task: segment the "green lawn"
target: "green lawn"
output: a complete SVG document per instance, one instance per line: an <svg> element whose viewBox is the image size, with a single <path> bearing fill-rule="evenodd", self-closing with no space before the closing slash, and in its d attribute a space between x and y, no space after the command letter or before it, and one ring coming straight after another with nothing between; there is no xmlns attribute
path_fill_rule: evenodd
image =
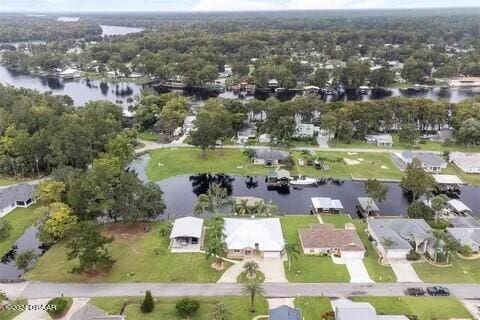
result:
<svg viewBox="0 0 480 320"><path fill-rule="evenodd" d="M288 262L284 262L284 265L287 279L291 282L329 282L333 283L338 282L350 282L350 277L346 267L347 266L334 264L330 256L307 256L300 254L297 259L294 259L291 263L291 270L288 270ZM290 243L297 243L301 251L301 247L298 235L298 229L303 228L308 228L310 224L318 223L317 217L309 215L307 216L285 216L280 218L285 239Z"/></svg>
<svg viewBox="0 0 480 320"><path fill-rule="evenodd" d="M457 175L462 181L471 185L478 186L480 186L480 174L467 174L460 170L457 166L453 164L449 164L445 170L443 170L444 175L445 174L450 174Z"/></svg>
<svg viewBox="0 0 480 320"><path fill-rule="evenodd" d="M402 315L417 315L419 320L425 320L438 319L436 320L455 318L462 318L471 319L471 315L458 300L452 298L442 297L353 297L353 300L359 302L369 302L375 307L377 314Z"/></svg>
<svg viewBox="0 0 480 320"><path fill-rule="evenodd" d="M452 265L449 267L436 267L426 262L414 263L412 265L420 278L426 282L462 283L476 283L480 282L480 260L468 260L462 259L453 254L452 253L451 258Z"/></svg>
<svg viewBox="0 0 480 320"><path fill-rule="evenodd" d="M65 245L66 241L59 242L44 254L34 267L26 276L29 279L58 282L216 282L222 273L211 268L212 261L208 261L205 255L200 253L183 253L171 254L168 248L168 239L161 237L159 233L160 223L156 223L152 227L150 232L144 234L143 230L139 233L117 232L113 243L109 245L112 256L117 260L110 272L103 275L82 275L72 274L68 272L72 267L75 261L67 261ZM128 276L133 271L134 275Z"/></svg>
<svg viewBox="0 0 480 320"><path fill-rule="evenodd" d="M339 229L343 229L344 228L346 223L351 222L352 222L350 215L346 214L335 214L333 215L323 215L321 216L322 220L325 224L332 224L335 228Z"/></svg>
<svg viewBox="0 0 480 320"><path fill-rule="evenodd" d="M0 320L11 320L23 312L20 310L11 310L7 311L3 310L5 311L0 311ZM18 300L10 302L9 303L13 305L25 305L27 304L27 300L25 300L21 299L23 300Z"/></svg>
<svg viewBox="0 0 480 320"><path fill-rule="evenodd" d="M156 133L148 131L145 131L138 134L138 139L149 141L157 142L160 138L160 136Z"/></svg>
<svg viewBox="0 0 480 320"><path fill-rule="evenodd" d="M6 215L3 219L9 222L12 228L8 237L4 240L0 242L0 256L3 256L15 243L18 239L25 231L28 228L39 220L41 216L38 212L34 212L38 205L33 205L27 208L18 208Z"/></svg>
<svg viewBox="0 0 480 320"><path fill-rule="evenodd" d="M295 307L301 310L304 320L316 320L321 319L321 315L326 312L333 311L328 297L299 297L294 299L294 303Z"/></svg>
<svg viewBox="0 0 480 320"><path fill-rule="evenodd" d="M265 298L261 297L256 297L256 313L250 313L250 301L248 297L216 297L206 298L197 298L201 303L199 311L191 320L211 320L213 307L217 303L224 303L231 315L231 319L240 320L249 320L258 315L264 315L268 314L268 304ZM141 320L152 319L179 320L184 319L177 315L175 308L175 303L182 298L156 298L156 304L153 312L149 314L143 314L139 311L141 298L129 298L125 312L128 320ZM93 298L91 303L111 314L117 314L120 312L124 299L122 298Z"/></svg>
<svg viewBox="0 0 480 320"><path fill-rule="evenodd" d="M17 182L17 181L5 178L0 177L0 186L7 186Z"/></svg>
<svg viewBox="0 0 480 320"><path fill-rule="evenodd" d="M317 152L316 155L326 159L326 164L330 167L330 171L317 170L312 166L297 166L297 172L305 176L322 177L331 177L345 179L355 178L364 179L372 178L379 179L401 180L403 174L393 162L390 154L386 153L367 153L349 154L345 152L335 152L325 151L323 152ZM357 161L360 163L353 165L347 165L344 160L345 158ZM293 153L297 159L300 156L298 152Z"/></svg>

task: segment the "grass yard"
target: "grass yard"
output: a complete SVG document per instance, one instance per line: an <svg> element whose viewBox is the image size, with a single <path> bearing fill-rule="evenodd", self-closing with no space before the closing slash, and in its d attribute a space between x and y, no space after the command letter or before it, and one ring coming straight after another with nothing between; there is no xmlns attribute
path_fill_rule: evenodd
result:
<svg viewBox="0 0 480 320"><path fill-rule="evenodd" d="M375 307L377 314L402 315L417 315L419 320L443 319L462 318L471 319L471 315L458 300L452 298L442 297L354 297L352 300L359 302L369 302Z"/></svg>
<svg viewBox="0 0 480 320"><path fill-rule="evenodd" d="M157 133L150 131L145 131L138 134L138 139L155 142L159 141L160 137Z"/></svg>
<svg viewBox="0 0 480 320"><path fill-rule="evenodd" d="M2 310L4 311L0 311L0 320L11 320L23 312L20 310L8 310L10 311ZM18 300L9 302L10 304L15 305L25 305L27 304L27 300L20 299L22 300Z"/></svg>
<svg viewBox="0 0 480 320"><path fill-rule="evenodd" d="M449 267L436 267L426 262L414 263L412 265L418 275L423 281L428 282L458 283L476 283L480 282L480 260L468 260L462 259L453 254L452 253L451 258L452 265Z"/></svg>
<svg viewBox="0 0 480 320"><path fill-rule="evenodd" d="M41 218L41 214L34 212L38 205L33 205L27 208L18 208L6 215L3 219L9 222L12 228L8 237L4 240L0 242L0 257L7 253L9 250L15 243L18 239L25 231L27 229Z"/></svg>
<svg viewBox="0 0 480 320"><path fill-rule="evenodd" d="M393 162L390 154L386 153L367 153L349 154L345 152L333 152L325 151L323 152L317 152L316 155L326 159L326 164L331 167L329 171L318 170L311 166L297 166L297 172L305 176L322 177L331 177L345 179L355 178L362 179L369 179L367 178L398 180L402 178L403 174ZM344 160L346 158L353 161L358 161L358 164L351 165L347 165ZM293 153L297 159L301 155L297 152Z"/></svg>
<svg viewBox="0 0 480 320"><path fill-rule="evenodd" d="M344 228L346 223L351 222L352 222L350 215L346 214L335 214L333 215L323 215L321 216L322 220L325 224L332 224L335 228L339 229L343 229Z"/></svg>
<svg viewBox="0 0 480 320"><path fill-rule="evenodd" d="M17 181L6 178L4 178L0 177L0 186L6 186L16 183Z"/></svg>
<svg viewBox="0 0 480 320"><path fill-rule="evenodd" d="M442 173L447 174L451 174L456 175L464 182L470 185L476 186L480 186L480 174L467 174L460 170L457 166L453 164L449 164L445 170L444 169Z"/></svg>
<svg viewBox="0 0 480 320"><path fill-rule="evenodd" d="M85 275L72 274L68 272L76 262L66 260L65 241L59 242L44 254L34 267L25 277L29 279L58 282L216 282L222 273L211 268L212 261L207 260L205 255L200 253L181 253L171 254L168 248L169 240L160 236L159 230L161 223L152 224L151 232L144 233L144 224L129 225L113 224L108 226L106 232L110 235L114 235L115 239L109 246L112 256L117 260L112 269L107 274ZM226 267L230 266L226 262ZM128 275L133 272L133 275Z"/></svg>
<svg viewBox="0 0 480 320"><path fill-rule="evenodd" d="M326 312L333 311L328 297L299 297L294 299L294 303L295 307L301 310L304 320L316 320L321 319L321 315Z"/></svg>
<svg viewBox="0 0 480 320"><path fill-rule="evenodd" d="M288 270L288 261L284 262L284 265L287 279L291 282L328 282L332 283L345 282L350 282L350 277L346 267L347 266L334 264L330 256L307 256L300 254L297 259L294 259L291 263L291 270ZM317 223L319 222L315 216L307 215L305 216L285 216L280 218L285 239L290 243L297 243L301 251L301 247L298 235L298 228L308 228L310 224Z"/></svg>
<svg viewBox="0 0 480 320"><path fill-rule="evenodd" d="M273 168L267 168L261 165L253 165L243 156L241 150L235 149L212 150L208 151L206 158L202 158L202 150L194 148L179 148L177 149L172 148L168 149L155 150L150 153L151 159L146 169L148 177L151 181L157 181L179 175L201 173L225 173L243 175L264 175L271 171L276 170Z"/></svg>
<svg viewBox="0 0 480 320"><path fill-rule="evenodd" d="M213 307L217 303L224 303L232 316L232 319L239 320L250 320L258 315L264 315L268 314L268 304L265 298L261 297L256 297L256 313L250 313L250 301L248 297L218 297L202 298L194 298L199 300L201 304L198 313L190 319L195 320L211 320ZM125 312L128 320L160 319L177 320L183 319L176 313L175 303L182 298L156 298L155 308L153 312L149 314L142 314L140 311L141 298L129 298ZM123 304L123 298L93 298L91 303L111 314L118 314Z"/></svg>

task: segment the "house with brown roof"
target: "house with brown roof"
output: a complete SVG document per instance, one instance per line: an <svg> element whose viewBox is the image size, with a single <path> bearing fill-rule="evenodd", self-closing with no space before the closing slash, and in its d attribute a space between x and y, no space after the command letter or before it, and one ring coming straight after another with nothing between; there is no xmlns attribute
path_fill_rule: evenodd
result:
<svg viewBox="0 0 480 320"><path fill-rule="evenodd" d="M309 255L332 254L338 255L344 258L363 258L365 253L365 249L354 227L350 224L346 225L345 229L336 229L332 224L313 224L307 229L299 229L299 235L304 255Z"/></svg>

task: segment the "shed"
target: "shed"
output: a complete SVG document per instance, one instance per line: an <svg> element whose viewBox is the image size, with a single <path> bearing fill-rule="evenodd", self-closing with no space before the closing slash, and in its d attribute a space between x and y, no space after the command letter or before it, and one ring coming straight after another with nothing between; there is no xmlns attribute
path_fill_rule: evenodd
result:
<svg viewBox="0 0 480 320"><path fill-rule="evenodd" d="M448 206L456 213L463 214L472 212L472 210L462 202L460 200L454 199L452 199L448 201Z"/></svg>
<svg viewBox="0 0 480 320"><path fill-rule="evenodd" d="M322 212L326 213L330 212L331 213L337 213L344 209L344 208L340 200L328 198L329 197L312 197L311 200L313 207L315 213L322 213Z"/></svg>
<svg viewBox="0 0 480 320"><path fill-rule="evenodd" d="M173 252L196 252L200 250L202 240L203 228L203 219L198 218L194 217L183 217L175 220L173 226L170 236L170 247Z"/></svg>
<svg viewBox="0 0 480 320"><path fill-rule="evenodd" d="M282 305L282 306L272 309L269 310L269 320L303 320L300 310L295 308L290 307L286 305Z"/></svg>
<svg viewBox="0 0 480 320"><path fill-rule="evenodd" d="M362 216L373 216L378 215L380 210L374 200L370 197L358 197L357 200L358 200L358 204L357 209Z"/></svg>

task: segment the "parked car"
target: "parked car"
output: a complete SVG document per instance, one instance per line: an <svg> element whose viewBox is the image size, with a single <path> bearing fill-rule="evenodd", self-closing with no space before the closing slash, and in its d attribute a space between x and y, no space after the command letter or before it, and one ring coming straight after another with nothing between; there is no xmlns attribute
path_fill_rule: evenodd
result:
<svg viewBox="0 0 480 320"><path fill-rule="evenodd" d="M421 287L409 287L411 288L407 288L406 293L407 295L414 296L423 296L425 294L425 290Z"/></svg>
<svg viewBox="0 0 480 320"><path fill-rule="evenodd" d="M450 293L449 289L441 286L435 286L431 287L428 287L427 290L428 294L432 296L449 296L450 294Z"/></svg>

